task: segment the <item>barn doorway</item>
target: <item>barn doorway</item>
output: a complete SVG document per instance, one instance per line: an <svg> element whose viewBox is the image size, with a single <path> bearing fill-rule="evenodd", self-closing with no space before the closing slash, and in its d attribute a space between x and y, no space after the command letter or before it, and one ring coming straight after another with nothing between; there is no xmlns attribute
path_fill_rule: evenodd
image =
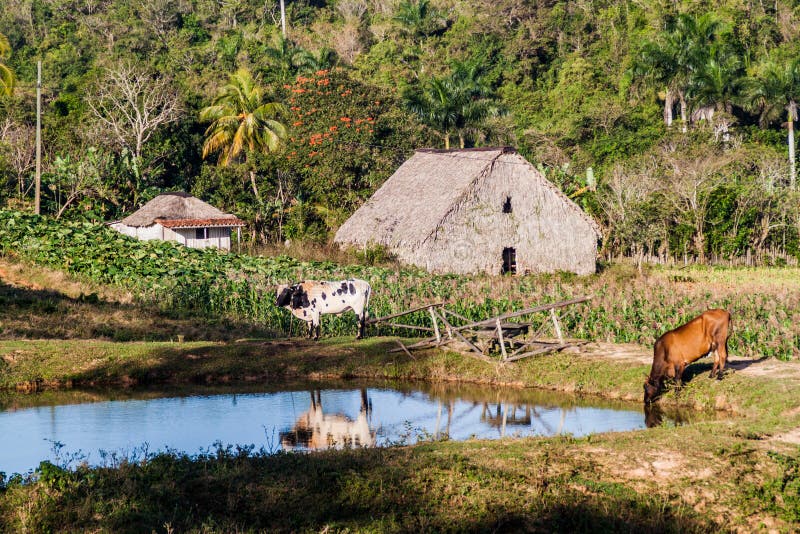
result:
<svg viewBox="0 0 800 534"><path fill-rule="evenodd" d="M516 257L516 252L515 248L507 247L503 249L502 258L503 261L502 264L501 274L517 274Z"/></svg>

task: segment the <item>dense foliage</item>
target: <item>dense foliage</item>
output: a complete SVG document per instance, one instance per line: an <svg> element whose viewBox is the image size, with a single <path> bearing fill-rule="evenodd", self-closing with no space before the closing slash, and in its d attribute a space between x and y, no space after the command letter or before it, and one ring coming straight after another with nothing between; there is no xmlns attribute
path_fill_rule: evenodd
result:
<svg viewBox="0 0 800 534"><path fill-rule="evenodd" d="M287 38L281 36L279 2L234 1L78 2L70 0L38 0L10 4L0 14L2 93L13 87L13 95L0 97L0 202L9 207L32 208L36 60L43 62L43 213L82 220L106 220L125 215L162 190L187 190L249 220L253 240L327 239L335 228L419 146L512 144L543 170L603 225L605 253L668 256L798 255L799 246L793 139L787 147L785 126L794 126L800 77L797 61L799 15L792 2L613 0L598 2L553 2L425 0L287 2ZM253 144L223 166L215 153L202 154L210 123L200 118L236 72L246 72L285 114L273 118L287 128L287 139L266 151ZM138 110L147 120L131 120Z"/></svg>

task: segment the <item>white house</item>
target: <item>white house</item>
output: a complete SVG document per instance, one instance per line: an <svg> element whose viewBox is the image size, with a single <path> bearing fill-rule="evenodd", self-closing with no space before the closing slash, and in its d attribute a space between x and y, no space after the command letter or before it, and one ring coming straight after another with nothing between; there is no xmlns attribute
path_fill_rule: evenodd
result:
<svg viewBox="0 0 800 534"><path fill-rule="evenodd" d="M160 240L177 242L189 247L196 248L214 247L225 250L230 250L232 229L236 228L238 233L245 223L234 215L227 214L212 206L184 192L169 192L157 196L135 212L122 220L111 223L110 226L121 233L143 240Z"/></svg>

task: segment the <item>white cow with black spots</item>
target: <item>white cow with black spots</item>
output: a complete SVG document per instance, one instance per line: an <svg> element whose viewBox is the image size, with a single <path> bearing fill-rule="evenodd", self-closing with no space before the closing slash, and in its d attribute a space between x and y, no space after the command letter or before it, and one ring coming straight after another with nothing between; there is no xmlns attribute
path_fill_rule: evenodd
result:
<svg viewBox="0 0 800 534"><path fill-rule="evenodd" d="M359 331L356 339L362 338L365 333L366 320L368 315L367 311L371 289L367 281L356 279L332 282L326 281L306 281L290 285L278 285L276 305L290 309L294 316L306 322L308 326L308 336L318 340L320 332L320 315L325 314L340 314L351 309L356 314L359 320Z"/></svg>

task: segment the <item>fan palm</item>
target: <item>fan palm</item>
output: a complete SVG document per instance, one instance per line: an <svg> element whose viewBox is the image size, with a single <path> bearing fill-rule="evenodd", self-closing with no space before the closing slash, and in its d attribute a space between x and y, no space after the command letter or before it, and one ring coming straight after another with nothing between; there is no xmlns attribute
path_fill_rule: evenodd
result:
<svg viewBox="0 0 800 534"><path fill-rule="evenodd" d="M274 102L267 102L267 96L264 90L246 69L240 69L230 77L228 84L223 87L211 105L201 110L200 119L205 122L211 122L205 133L206 137L203 147L202 155L204 159L210 154L219 152L219 164L225 166L242 156L247 164L249 153L271 153L279 148L281 140L286 137L286 127L277 119L286 112L282 104ZM255 179L255 171L251 166L248 170L254 195L259 202L261 201Z"/></svg>

